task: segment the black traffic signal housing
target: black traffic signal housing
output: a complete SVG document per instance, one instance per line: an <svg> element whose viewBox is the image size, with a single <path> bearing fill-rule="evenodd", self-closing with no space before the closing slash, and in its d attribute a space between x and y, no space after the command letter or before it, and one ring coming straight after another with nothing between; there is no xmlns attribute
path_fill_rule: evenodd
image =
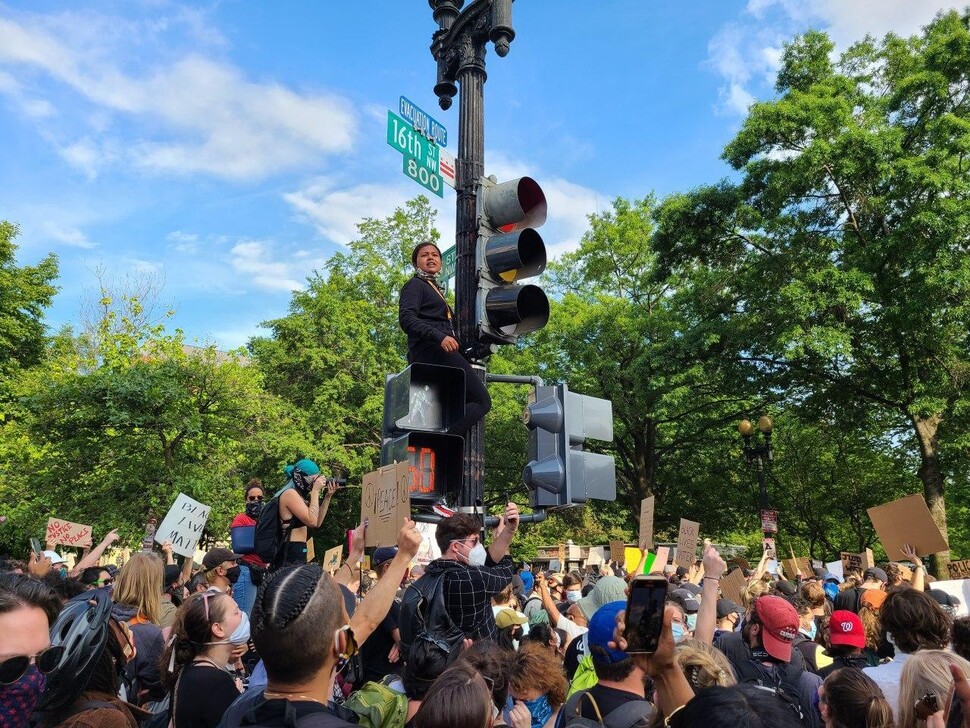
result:
<svg viewBox="0 0 970 728"><path fill-rule="evenodd" d="M521 285L518 281L539 275L546 268L547 256L544 241L535 229L546 221L547 203L542 189L532 178L523 177L499 184L492 178L481 178L477 200L479 231L477 247L478 294L476 304L476 316L479 340L486 344L514 344L520 335L538 330L545 326L549 317L549 301L542 288L534 284Z"/></svg>
<svg viewBox="0 0 970 728"><path fill-rule="evenodd" d="M381 457L381 466L406 460L409 464L411 499L413 503L432 503L444 497L447 493L460 490L464 448L464 437L447 433L451 426L463 416L465 404L464 370L458 368L420 363L414 363L398 374L390 375L386 378Z"/></svg>
<svg viewBox="0 0 970 728"><path fill-rule="evenodd" d="M583 504L589 499L616 500L616 482L615 459L611 456L582 450L587 438L609 442L613 441L612 401L570 392L565 383L549 386L536 386L535 400L527 406L523 419L530 432L528 462L523 471L523 479L530 491L530 505L535 509L551 509Z"/></svg>

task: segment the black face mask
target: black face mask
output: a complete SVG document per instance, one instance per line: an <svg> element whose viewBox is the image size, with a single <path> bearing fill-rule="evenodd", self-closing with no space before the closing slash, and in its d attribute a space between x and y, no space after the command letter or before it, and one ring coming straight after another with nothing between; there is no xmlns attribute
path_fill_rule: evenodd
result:
<svg viewBox="0 0 970 728"><path fill-rule="evenodd" d="M226 573L226 577L231 584L235 584L238 580L241 570L238 565L228 569Z"/></svg>
<svg viewBox="0 0 970 728"><path fill-rule="evenodd" d="M263 502L257 501L246 502L245 511L246 515L255 520L259 520L259 515L263 506Z"/></svg>
<svg viewBox="0 0 970 728"><path fill-rule="evenodd" d="M308 499L312 486L308 477L301 470L293 470L292 477L294 487L304 500Z"/></svg>

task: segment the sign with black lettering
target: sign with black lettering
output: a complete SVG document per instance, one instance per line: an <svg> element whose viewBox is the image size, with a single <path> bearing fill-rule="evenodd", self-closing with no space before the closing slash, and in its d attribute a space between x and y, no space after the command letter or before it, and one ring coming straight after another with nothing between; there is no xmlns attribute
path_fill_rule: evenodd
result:
<svg viewBox="0 0 970 728"><path fill-rule="evenodd" d="M190 558L194 556L199 541L211 510L210 506L201 503L184 494L180 493L155 533L154 540L160 544L171 540L173 551L178 554Z"/></svg>

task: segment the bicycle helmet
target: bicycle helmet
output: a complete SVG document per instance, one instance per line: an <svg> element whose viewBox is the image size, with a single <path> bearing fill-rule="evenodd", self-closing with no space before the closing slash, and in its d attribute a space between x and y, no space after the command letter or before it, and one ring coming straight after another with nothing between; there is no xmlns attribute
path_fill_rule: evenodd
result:
<svg viewBox="0 0 970 728"><path fill-rule="evenodd" d="M39 711L56 711L72 704L87 687L96 666L105 648L110 631L109 624L112 602L105 590L93 590L81 594L67 602L51 628L50 635L52 645L64 646L64 651L59 663L47 676L46 688L38 706Z"/></svg>

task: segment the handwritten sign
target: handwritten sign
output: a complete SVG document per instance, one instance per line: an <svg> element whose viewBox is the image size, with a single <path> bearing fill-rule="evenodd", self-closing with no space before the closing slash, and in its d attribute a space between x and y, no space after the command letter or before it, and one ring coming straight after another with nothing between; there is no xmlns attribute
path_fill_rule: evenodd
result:
<svg viewBox="0 0 970 728"><path fill-rule="evenodd" d="M768 534L766 533L776 534L778 530L778 516L777 511L771 510L761 510L761 516L762 532Z"/></svg>
<svg viewBox="0 0 970 728"><path fill-rule="evenodd" d="M422 541L414 560L418 565L426 565L435 559L440 558L441 552L436 540L436 536L437 524L417 523L416 528L422 536Z"/></svg>
<svg viewBox="0 0 970 728"><path fill-rule="evenodd" d="M906 558L901 548L904 543L912 545L920 555L934 554L948 549L948 545L939 528L933 519L922 495L918 493L892 502L868 509L867 512L889 559Z"/></svg>
<svg viewBox="0 0 970 728"><path fill-rule="evenodd" d="M966 579L970 578L970 559L963 560L950 562L947 566L949 574L951 580Z"/></svg>
<svg viewBox="0 0 970 728"><path fill-rule="evenodd" d="M653 527L654 521L655 499L654 495L642 500L640 510L639 539L639 546L641 550L653 549Z"/></svg>
<svg viewBox="0 0 970 728"><path fill-rule="evenodd" d="M342 546L338 545L325 552L323 562L323 566L324 570L333 573L340 567L342 560Z"/></svg>
<svg viewBox="0 0 970 728"><path fill-rule="evenodd" d="M810 560L806 557L799 557L791 559L785 559L781 562L786 577L790 579L794 579L800 570L802 577L809 577L813 575Z"/></svg>
<svg viewBox="0 0 970 728"><path fill-rule="evenodd" d="M867 548L863 553L840 552L840 558L842 566L843 574L853 570L863 572L869 568L873 568L875 564L872 550Z"/></svg>
<svg viewBox="0 0 970 728"><path fill-rule="evenodd" d="M192 559L211 510L211 507L201 503L184 494L180 493L155 533L155 541L160 544L171 540L173 552Z"/></svg>
<svg viewBox="0 0 970 728"><path fill-rule="evenodd" d="M625 544L621 541L610 541L610 560L620 567L625 563Z"/></svg>
<svg viewBox="0 0 970 728"><path fill-rule="evenodd" d="M680 525L675 563L688 569L694 565L696 560L699 535L699 523L681 518Z"/></svg>
<svg viewBox="0 0 970 728"><path fill-rule="evenodd" d="M406 520L410 515L409 470L408 462L402 462L385 466L363 476L362 487L361 518L369 518L369 524L366 530L365 547L390 546L397 542L398 533Z"/></svg>
<svg viewBox="0 0 970 728"><path fill-rule="evenodd" d="M586 565L591 566L597 566L605 563L605 549L602 547L591 547L589 550Z"/></svg>
<svg viewBox="0 0 970 728"><path fill-rule="evenodd" d="M92 526L78 524L55 518L49 518L46 530L46 543L51 546L58 544L75 547L90 547L92 543Z"/></svg>

